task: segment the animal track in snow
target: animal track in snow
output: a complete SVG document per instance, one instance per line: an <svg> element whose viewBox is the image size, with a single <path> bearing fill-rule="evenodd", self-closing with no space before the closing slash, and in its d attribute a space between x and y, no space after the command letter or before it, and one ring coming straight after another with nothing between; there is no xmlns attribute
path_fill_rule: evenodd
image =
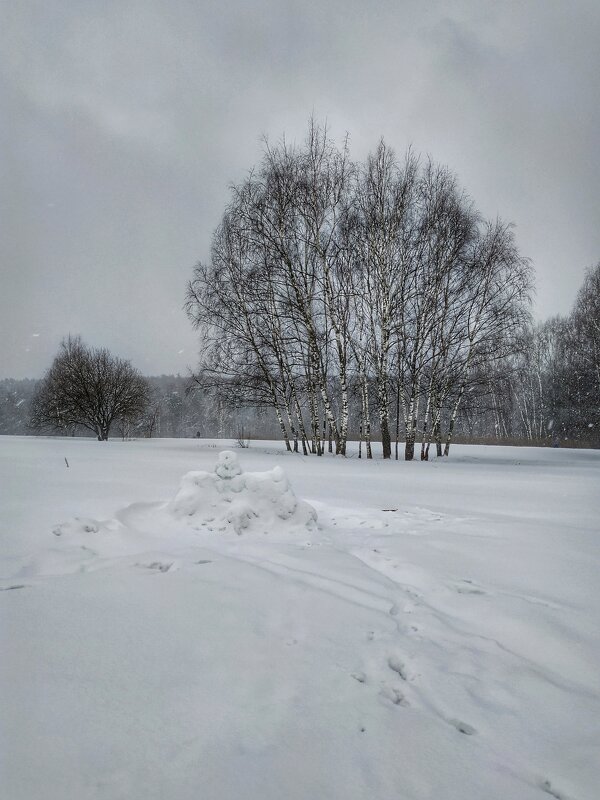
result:
<svg viewBox="0 0 600 800"><path fill-rule="evenodd" d="M451 587L454 588L456 592L460 594L479 595L484 595L488 593L480 587L474 584L472 580L464 579L455 584Z"/></svg>
<svg viewBox="0 0 600 800"><path fill-rule="evenodd" d="M460 720L456 719L447 720L456 730L462 734L467 735L472 735L477 733L476 729L472 726Z"/></svg>
<svg viewBox="0 0 600 800"><path fill-rule="evenodd" d="M148 564L138 563L136 566L150 570L155 570L159 571L163 573L169 572L174 566L174 562L163 562L155 561Z"/></svg>
<svg viewBox="0 0 600 800"><path fill-rule="evenodd" d="M77 533L98 533L102 524L95 520L87 518L76 517L67 522L59 524L53 528L52 533L58 537L66 533L68 534Z"/></svg>
<svg viewBox="0 0 600 800"><path fill-rule="evenodd" d="M379 519L373 516L365 516L357 514L351 514L343 513L339 514L335 513L332 518L333 525L352 529L361 528L373 530L382 530L388 527L387 521Z"/></svg>
<svg viewBox="0 0 600 800"><path fill-rule="evenodd" d="M556 790L551 784L550 780L544 779L540 784L540 788L549 795L556 800L569 800L566 795Z"/></svg>

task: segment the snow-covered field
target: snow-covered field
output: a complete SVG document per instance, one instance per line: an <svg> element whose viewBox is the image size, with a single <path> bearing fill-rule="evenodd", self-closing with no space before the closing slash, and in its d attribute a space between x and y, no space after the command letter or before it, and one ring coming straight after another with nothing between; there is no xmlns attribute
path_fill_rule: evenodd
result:
<svg viewBox="0 0 600 800"><path fill-rule="evenodd" d="M99 443L92 440L0 437L0 709L0 795L7 800L239 800L413 800L594 800L600 796L600 452L456 446L449 460L403 463L286 455L279 444L259 443L235 452L244 471L272 471L266 475L238 475L232 463L219 475L183 477L188 471L214 470L218 454L232 443L180 440Z"/></svg>

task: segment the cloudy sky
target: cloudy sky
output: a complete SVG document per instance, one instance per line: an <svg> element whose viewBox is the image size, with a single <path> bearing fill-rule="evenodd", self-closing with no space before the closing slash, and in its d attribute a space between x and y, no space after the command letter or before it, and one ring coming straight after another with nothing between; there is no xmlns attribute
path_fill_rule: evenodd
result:
<svg viewBox="0 0 600 800"><path fill-rule="evenodd" d="M301 139L310 113L328 121L335 137L350 132L353 156L362 158L382 135L400 153L410 144L453 168L484 214L514 221L521 250L532 259L537 273L536 315L540 318L569 311L585 269L600 260L600 3L596 0L445 0L250 1L120 0L22 0L3 4L0 19L0 377L38 377L50 363L62 336L70 332L131 359L146 374L185 372L196 360L197 340L181 308L194 263L208 255L211 234L227 200L229 183L239 180L260 157L260 135Z"/></svg>

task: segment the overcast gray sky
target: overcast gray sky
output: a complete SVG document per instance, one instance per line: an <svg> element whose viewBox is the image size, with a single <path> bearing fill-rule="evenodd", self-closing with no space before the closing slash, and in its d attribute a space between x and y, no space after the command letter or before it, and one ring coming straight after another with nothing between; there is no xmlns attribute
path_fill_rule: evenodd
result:
<svg viewBox="0 0 600 800"><path fill-rule="evenodd" d="M260 136L302 138L310 114L329 121L334 137L350 132L353 156L362 158L382 134L399 153L409 146L453 167L483 213L514 221L521 250L532 259L537 273L537 317L569 311L586 268L600 260L600 2L571 0L470 1L356 0L305 2L230 0L208 2L173 0L53 0L3 3L0 24L0 377L38 377L48 367L63 335L78 332L91 344L107 346L148 374L185 372L196 360L197 340L181 308L194 263L208 256L211 235L228 197L228 186L260 159Z"/></svg>

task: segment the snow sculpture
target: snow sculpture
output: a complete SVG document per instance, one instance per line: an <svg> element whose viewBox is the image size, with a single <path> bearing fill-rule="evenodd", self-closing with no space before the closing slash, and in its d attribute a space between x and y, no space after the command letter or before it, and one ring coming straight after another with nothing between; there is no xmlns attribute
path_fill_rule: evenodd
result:
<svg viewBox="0 0 600 800"><path fill-rule="evenodd" d="M236 455L233 451L222 451L219 455L215 471L216 475L223 480L231 479L241 474L242 470Z"/></svg>
<svg viewBox="0 0 600 800"><path fill-rule="evenodd" d="M288 531L292 532L314 528L316 521L316 512L310 505L296 497L283 470L279 466L267 472L243 472L236 454L232 451L222 451L219 456L213 473L202 471L189 472L183 477L176 497L167 506L168 512L181 519L190 518L190 524L199 529L222 531L232 530L239 534L246 531L264 533Z"/></svg>

